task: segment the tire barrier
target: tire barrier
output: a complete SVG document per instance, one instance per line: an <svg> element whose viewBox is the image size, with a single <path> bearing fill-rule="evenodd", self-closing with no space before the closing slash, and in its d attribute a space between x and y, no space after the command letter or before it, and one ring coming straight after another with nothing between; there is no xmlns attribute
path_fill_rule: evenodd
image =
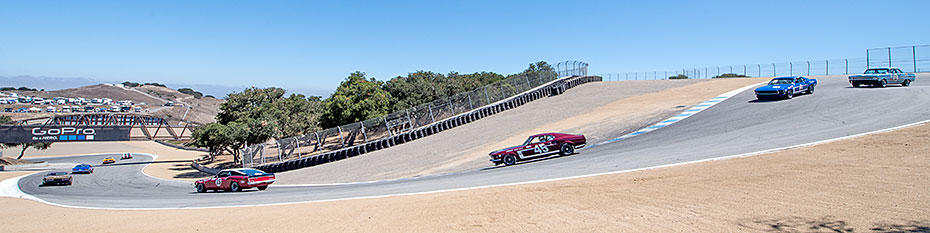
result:
<svg viewBox="0 0 930 233"><path fill-rule="evenodd" d="M547 85L538 87L534 90L498 102L488 106L477 108L465 113L435 122L431 124L372 141L363 144L324 153L309 157L298 158L291 160L255 166L255 168L269 172L280 172L315 166L361 155L374 151L380 150L417 140L431 135L476 121L498 113L524 105L536 100L562 94L567 90L586 83L603 81L601 77L595 76L574 76L555 81Z"/></svg>

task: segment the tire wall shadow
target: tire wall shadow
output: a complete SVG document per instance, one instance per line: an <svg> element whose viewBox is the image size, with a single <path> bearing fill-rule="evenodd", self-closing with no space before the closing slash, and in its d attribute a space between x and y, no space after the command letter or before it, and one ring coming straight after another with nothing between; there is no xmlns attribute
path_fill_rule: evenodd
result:
<svg viewBox="0 0 930 233"><path fill-rule="evenodd" d="M840 233L859 232L890 232L913 233L930 233L930 220L891 222L893 223L885 222L874 223L869 227L865 229L856 229L847 221L831 216L816 218L792 217L771 219L755 219L742 221L737 225L754 231L775 232L836 232Z"/></svg>

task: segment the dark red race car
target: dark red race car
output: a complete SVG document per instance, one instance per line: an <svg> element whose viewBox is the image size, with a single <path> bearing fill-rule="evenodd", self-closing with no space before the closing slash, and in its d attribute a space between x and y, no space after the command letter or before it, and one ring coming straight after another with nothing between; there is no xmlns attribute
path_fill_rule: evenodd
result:
<svg viewBox="0 0 930 233"><path fill-rule="evenodd" d="M226 169L221 171L215 176L211 178L203 179L194 182L195 189L199 193L203 193L209 190L222 190L236 192L253 187L259 190L264 190L275 181L275 175L272 173L266 173L257 169L245 168L241 168L237 169Z"/></svg>
<svg viewBox="0 0 930 233"><path fill-rule="evenodd" d="M511 147L495 151L490 153L491 158L490 161L497 165L503 164L507 165L511 165L515 164L519 161L547 156L557 153L561 155L568 155L573 154L575 150L586 146L586 139L583 135L579 135L559 133L545 133L530 136L523 145Z"/></svg>

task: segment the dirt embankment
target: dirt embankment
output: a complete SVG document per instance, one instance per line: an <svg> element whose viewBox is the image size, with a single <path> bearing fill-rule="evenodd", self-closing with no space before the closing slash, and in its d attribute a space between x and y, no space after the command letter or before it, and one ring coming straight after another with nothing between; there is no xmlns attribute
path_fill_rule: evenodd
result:
<svg viewBox="0 0 930 233"><path fill-rule="evenodd" d="M293 184L355 182L421 176L474 169L490 166L487 155L490 151L522 143L528 135L549 132L581 133L594 143L620 136L671 116L696 104L731 90L767 80L763 78L736 78L738 79L627 81L592 83L579 86L559 96L541 99L511 110L425 138L386 149L340 161L283 173L279 177L279 182Z"/></svg>
<svg viewBox="0 0 930 233"><path fill-rule="evenodd" d="M149 232L154 231L187 232L273 231L278 232L527 232L878 232L925 232L930 226L930 168L930 123L920 126L798 149L736 159L699 163L658 169L532 184L420 195L272 206L219 209L146 211L116 211L61 208L16 198L0 198L0 205L10 214L2 216L6 232ZM246 224L240 220L244 213L250 218L263 220ZM25 173L0 173L1 180ZM55 219L57 224L43 224L49 219Z"/></svg>

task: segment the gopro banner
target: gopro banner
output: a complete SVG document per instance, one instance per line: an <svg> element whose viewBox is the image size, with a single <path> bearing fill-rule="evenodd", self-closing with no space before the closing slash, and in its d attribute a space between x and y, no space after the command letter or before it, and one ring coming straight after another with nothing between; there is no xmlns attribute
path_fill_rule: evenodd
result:
<svg viewBox="0 0 930 233"><path fill-rule="evenodd" d="M128 141L129 139L131 126L57 126L35 125L16 125L12 126L0 126L0 143L48 142L88 141Z"/></svg>

